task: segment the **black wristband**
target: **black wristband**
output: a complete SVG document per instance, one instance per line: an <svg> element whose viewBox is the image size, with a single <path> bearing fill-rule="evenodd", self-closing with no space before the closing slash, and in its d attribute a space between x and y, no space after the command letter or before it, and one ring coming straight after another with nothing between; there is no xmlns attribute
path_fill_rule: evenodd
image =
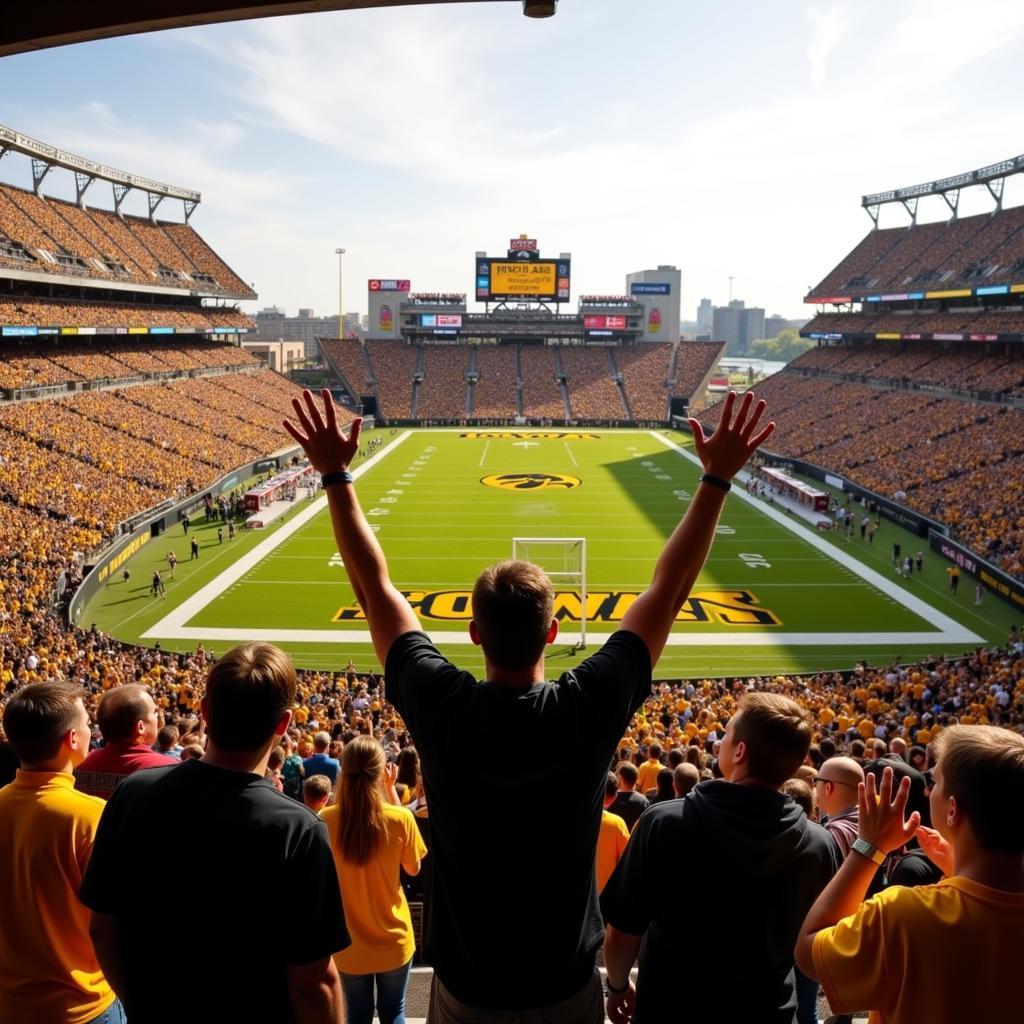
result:
<svg viewBox="0 0 1024 1024"><path fill-rule="evenodd" d="M618 994L622 994L628 991L630 983L629 975L627 975L626 983L621 988L617 988L611 985L609 978L606 973L605 982L607 993Z"/></svg>
<svg viewBox="0 0 1024 1024"><path fill-rule="evenodd" d="M340 471L333 471L322 475L321 482L324 488L337 484L349 484L353 483L353 477L351 473L346 470Z"/></svg>
<svg viewBox="0 0 1024 1024"><path fill-rule="evenodd" d="M731 482L722 478L706 473L700 477L700 482L710 484L719 488L726 492L730 491L732 486Z"/></svg>

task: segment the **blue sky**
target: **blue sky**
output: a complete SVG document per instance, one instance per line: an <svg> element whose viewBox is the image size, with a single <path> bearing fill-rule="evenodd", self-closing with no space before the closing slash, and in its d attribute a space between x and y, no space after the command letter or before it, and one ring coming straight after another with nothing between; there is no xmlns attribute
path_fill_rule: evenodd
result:
<svg viewBox="0 0 1024 1024"><path fill-rule="evenodd" d="M502 253L510 237L527 231L547 254L573 252L574 293L619 293L626 273L668 262L683 270L683 317L692 318L701 296L723 304L733 275L734 295L788 316L805 315L802 297L866 232L871 223L859 205L860 195L947 176L1024 152L1024 65L1020 60L1024 7L1018 0L865 0L853 1L561 0L556 18L539 22L523 18L518 2L441 5L299 16L123 38L0 59L0 123L104 163L204 193L192 223L260 295L258 304L337 312L337 245L345 246L345 309L365 310L367 277L409 277L414 289L471 291L473 252ZM24 185L30 181L27 159L9 156L0 163L0 178ZM52 195L69 196L72 175L54 171L44 186ZM991 209L991 199L978 189L962 198L963 213ZM938 219L946 209L938 198L921 204L920 219ZM1020 175L1007 184L1006 203L1024 202ZM109 186L97 183L89 201L108 205ZM166 200L162 214L180 217L180 207ZM885 216L889 224L907 219L894 207Z"/></svg>

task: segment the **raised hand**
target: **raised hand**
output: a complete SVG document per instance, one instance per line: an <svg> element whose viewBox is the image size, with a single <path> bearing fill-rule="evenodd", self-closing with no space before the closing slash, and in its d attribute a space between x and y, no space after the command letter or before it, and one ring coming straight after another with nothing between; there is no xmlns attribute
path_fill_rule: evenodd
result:
<svg viewBox="0 0 1024 1024"><path fill-rule="evenodd" d="M729 480L740 470L754 452L775 431L775 422L769 422L759 433L754 433L766 406L765 400L761 399L754 404L754 391L748 391L744 394L734 420L732 415L737 396L734 391L730 391L724 402L718 426L710 438L706 437L700 423L691 417L688 421L693 433L695 450L707 473Z"/></svg>
<svg viewBox="0 0 1024 1024"><path fill-rule="evenodd" d="M916 837L921 849L930 861L948 877L954 875L954 862L952 846L937 830L922 825L917 828Z"/></svg>
<svg viewBox="0 0 1024 1024"><path fill-rule="evenodd" d="M607 992L606 1007L607 1016L613 1024L629 1024L632 1018L635 1006L635 986L630 979L626 992L620 993Z"/></svg>
<svg viewBox="0 0 1024 1024"><path fill-rule="evenodd" d="M893 770L887 766L883 772L881 782L876 791L876 780L874 774L868 774L865 782L860 784L858 795L859 810L858 823L859 836L884 853L889 853L901 848L913 839L920 824L920 814L916 810L905 821L904 814L911 787L910 778L905 776L893 796Z"/></svg>
<svg viewBox="0 0 1024 1024"><path fill-rule="evenodd" d="M304 389L301 400L297 398L292 400L298 426L290 420L283 421L284 428L302 447L314 468L322 474L334 471L346 470L357 451L362 418L354 419L347 438L338 426L334 403L329 390L323 389L320 394L324 405L322 414L311 391Z"/></svg>

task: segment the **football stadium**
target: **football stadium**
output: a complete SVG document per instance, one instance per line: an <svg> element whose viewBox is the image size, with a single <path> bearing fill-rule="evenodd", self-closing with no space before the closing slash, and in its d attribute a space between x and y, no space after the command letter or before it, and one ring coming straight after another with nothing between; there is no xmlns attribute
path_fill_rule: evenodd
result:
<svg viewBox="0 0 1024 1024"><path fill-rule="evenodd" d="M866 233L838 239L849 251L804 293L806 351L752 387L775 427L723 480L716 470L743 427L722 384L726 342L683 337L681 269L654 259L625 275L618 294L580 294L573 271L602 253L560 251L572 240L509 232L457 257L466 269L443 290L420 290L395 239L393 264L360 285L365 328L321 333L301 370L257 337L251 267L230 265L197 190L148 177L160 168L115 169L92 154L0 124L0 603L5 717L0 804L0 865L26 909L38 896L48 907L30 938L0 941L0 1017L14 1021L163 1021L153 975L127 937L121 890L142 883L158 829L197 828L193 856L163 852L152 861L210 895L260 883L270 803L245 868L214 822L247 837L251 823L197 790L185 799L162 781L119 787L135 771L190 761L241 766L213 685L241 645L273 645L297 670L278 729L243 769L313 810L319 779L352 948L317 917L281 963L253 956L251 992L196 996L195 1019L341 1020L341 1002L301 1017L300 981L273 988L285 965L320 963L322 993L340 983L348 1020L405 1020L384 995L395 970L409 1020L526 1019L578 992L598 959L602 1007L550 1019L619 1021L642 1021L674 1019L662 974L672 954L687 960L689 921L716 904L636 882L678 857L696 873L717 840L691 838L699 853L655 852L680 837L644 805L711 801L717 786L756 781L809 833L778 875L740 872L745 911L773 921L789 943L779 959L769 927L759 928L742 971L701 954L696 961L719 985L736 985L737 1016L753 1020L910 1020L905 1001L843 980L832 931L858 927L869 875L834 920L816 898L841 861L872 858L873 890L970 882L965 891L1014 910L989 919L950 909L934 941L981 948L969 963L997 1008L1013 997L994 948L1024 938L1020 832L1024 643L1024 206L1003 205L1004 186L1024 171L1024 156L862 197ZM414 671L398 655L413 614L437 651L490 689L537 693L543 684L496 659L477 579L507 559L539 565L550 582L550 630L539 656L556 708L536 736L506 704L463 703L455 681L425 709L412 701ZM27 868L31 828L14 828L17 786L74 769L78 790L115 800L118 834L95 800L102 856L83 884L84 852L71 896L87 949L43 954L59 865ZM346 780L364 775L406 811L406 851L389 862L401 956L380 951L367 864L345 847ZM561 910L537 948L536 978L515 987L516 906L558 905L576 855L596 863L603 921L589 892L576 894L574 946L560 945ZM16 18L0 54L191 23L193 15L164 3L152 20L124 26L96 14L68 26ZM885 799L891 768L913 788L893 805L939 831L886 846L866 825L874 767ZM641 679L612 711L591 688L603 646L620 651L623 621L654 654L649 691L625 654L610 662L620 680ZM769 747L791 725L805 744L789 771L769 783L740 748ZM655 644L637 627L667 567L687 583ZM513 808L536 837L512 841L486 877L471 834L503 836L500 810ZM313 904L336 905L338 889L303 888L321 865L276 860L266 876ZM302 395L324 387L342 435L318 451ZM69 717L42 747L26 724L63 700L88 715L84 746ZM921 943L931 980L947 971L945 955L895 917L876 943ZM972 774L953 757L975 729L1004 759ZM491 924L460 890L487 879L508 889ZM601 797L578 813L568 798L583 786L561 743L600 778ZM980 786L998 794L1005 833L982 832ZM920 1007L921 967L891 957L890 970ZM521 881L522 863L565 859L544 883ZM751 723L761 694L777 719L759 737ZM505 605L489 628L518 635L518 612ZM942 200L949 216L918 222L918 203ZM985 212L960 214L961 196L988 195ZM618 714L624 724L600 755L597 737ZM61 977L93 970L69 1002ZM202 935L195 962L219 955L219 940ZM230 902L253 939L255 906ZM558 4L525 2L524 14L549 17ZM201 21L253 16L219 5ZM624 807L621 847L604 829ZM142 798L169 801L163 815L141 813ZM706 878L727 889L735 876L710 866ZM135 761L112 767L129 733ZM709 836L762 813L752 805ZM564 777L566 802L543 788ZM338 458L357 418L358 444ZM820 833L827 874L811 854ZM949 824L933 820L950 799ZM379 583L377 544L388 563Z"/></svg>

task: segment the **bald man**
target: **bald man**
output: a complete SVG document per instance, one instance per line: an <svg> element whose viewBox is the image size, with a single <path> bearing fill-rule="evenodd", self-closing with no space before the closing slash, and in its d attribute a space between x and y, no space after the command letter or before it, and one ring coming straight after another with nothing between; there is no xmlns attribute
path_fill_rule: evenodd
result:
<svg viewBox="0 0 1024 1024"><path fill-rule="evenodd" d="M673 768L673 788L677 798L685 797L700 781L700 774L696 766L688 762L684 762Z"/></svg>
<svg viewBox="0 0 1024 1024"><path fill-rule="evenodd" d="M857 761L848 757L833 757L824 762L814 779L815 798L822 824L835 840L844 860L858 835L858 786L865 778L863 769Z"/></svg>
<svg viewBox="0 0 1024 1024"><path fill-rule="evenodd" d="M138 684L128 684L113 688L105 693L99 704L97 720L105 744L90 753L75 771L75 788L82 792L108 800L124 778L140 769L178 764L177 759L152 751L159 729L158 710L148 690Z"/></svg>

